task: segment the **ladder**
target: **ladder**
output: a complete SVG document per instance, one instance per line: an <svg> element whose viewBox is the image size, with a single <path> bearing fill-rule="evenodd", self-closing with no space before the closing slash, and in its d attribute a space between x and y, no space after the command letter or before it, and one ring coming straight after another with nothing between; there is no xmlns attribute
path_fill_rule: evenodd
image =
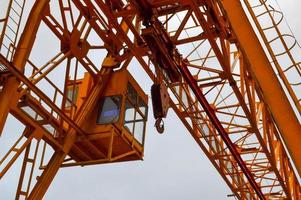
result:
<svg viewBox="0 0 301 200"><path fill-rule="evenodd" d="M271 58L271 64L275 67L275 71L279 77L285 87L288 94L292 99L299 113L299 117L301 114L301 68L301 59L300 57L301 47L292 32L289 26L285 21L285 18L276 0L265 0L267 1L259 0L252 1L248 0L244 0L246 6L254 22L268 52Z"/></svg>
<svg viewBox="0 0 301 200"><path fill-rule="evenodd" d="M0 20L0 24L2 24L2 29L0 37L0 53L8 59L8 61L12 61L18 37L18 35L20 28L21 21L25 5L26 0L10 0L8 4L8 6L5 18L1 19ZM4 66L0 65L0 71L4 71Z"/></svg>

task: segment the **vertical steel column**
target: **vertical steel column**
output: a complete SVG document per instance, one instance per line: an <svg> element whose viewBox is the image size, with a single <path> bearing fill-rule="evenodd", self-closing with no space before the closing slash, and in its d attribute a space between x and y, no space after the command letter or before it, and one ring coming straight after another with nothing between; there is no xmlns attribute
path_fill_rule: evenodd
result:
<svg viewBox="0 0 301 200"><path fill-rule="evenodd" d="M51 0L39 0L41 1L36 1L29 15L26 25L22 34L14 56L13 61L13 65L17 67L21 72L23 71L27 60L29 56L33 46L37 32L41 22L42 17L42 13L45 7L49 2ZM11 77L4 85L3 90L0 94L0 134L2 131L11 106L15 106L18 101L17 96L17 89L19 84L15 77Z"/></svg>
<svg viewBox="0 0 301 200"><path fill-rule="evenodd" d="M42 199L48 188L54 178L65 158L67 154L70 150L76 138L76 133L73 129L67 136L67 137L64 143L64 151L59 150L54 153L48 164L41 177L40 176L37 183L34 187L32 191L28 197L28 200L38 200Z"/></svg>
<svg viewBox="0 0 301 200"><path fill-rule="evenodd" d="M48 164L46 168L40 177L36 185L35 185L28 198L28 200L37 200L42 199L47 190L59 169L65 158L70 151L77 137L77 133L76 130L71 128L67 133L65 140L64 139L63 149L55 152ZM80 109L74 122L79 126L83 126L81 125L86 122L86 117L91 111L95 106L98 98L101 94L105 88L105 86L110 77L111 72L112 74L112 69L106 69L104 67L100 73L101 76L98 81L95 81L95 84L89 96Z"/></svg>

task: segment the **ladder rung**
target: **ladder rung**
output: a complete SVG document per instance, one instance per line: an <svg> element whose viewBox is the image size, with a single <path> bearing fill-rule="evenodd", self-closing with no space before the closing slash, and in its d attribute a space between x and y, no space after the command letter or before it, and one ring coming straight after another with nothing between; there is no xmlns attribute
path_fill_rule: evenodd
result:
<svg viewBox="0 0 301 200"><path fill-rule="evenodd" d="M3 42L1 47L3 47L9 51L9 49Z"/></svg>
<svg viewBox="0 0 301 200"><path fill-rule="evenodd" d="M18 23L10 16L9 17L18 27Z"/></svg>
<svg viewBox="0 0 301 200"><path fill-rule="evenodd" d="M11 10L14 11L15 14L19 17L22 15L20 14L12 7L11 6Z"/></svg>
<svg viewBox="0 0 301 200"><path fill-rule="evenodd" d="M8 25L7 26L16 36L16 32Z"/></svg>
<svg viewBox="0 0 301 200"><path fill-rule="evenodd" d="M6 38L10 40L12 44L13 43L14 43L13 39L9 37L10 36L5 33L4 36L5 34Z"/></svg>
<svg viewBox="0 0 301 200"><path fill-rule="evenodd" d="M71 10L70 7L63 7L63 10L66 11L70 11Z"/></svg>
<svg viewBox="0 0 301 200"><path fill-rule="evenodd" d="M12 151L16 152L20 150L18 148L14 148L13 147Z"/></svg>
<svg viewBox="0 0 301 200"><path fill-rule="evenodd" d="M27 196L27 192L21 191L20 190L20 195Z"/></svg>
<svg viewBox="0 0 301 200"><path fill-rule="evenodd" d="M28 158L27 157L27 162L33 163L34 161L34 159Z"/></svg>
<svg viewBox="0 0 301 200"><path fill-rule="evenodd" d="M15 0L12 1L17 4L22 10L23 7Z"/></svg>

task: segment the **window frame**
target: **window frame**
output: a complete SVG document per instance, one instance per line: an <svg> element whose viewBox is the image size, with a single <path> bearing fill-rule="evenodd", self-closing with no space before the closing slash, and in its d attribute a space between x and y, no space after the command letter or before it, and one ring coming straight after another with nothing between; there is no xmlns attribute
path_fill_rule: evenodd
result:
<svg viewBox="0 0 301 200"><path fill-rule="evenodd" d="M101 102L103 99L103 101L107 98L117 97L120 98L120 104L118 109L119 109L118 119L117 120L112 122L101 123L97 122L100 120L98 120L101 114L100 110L101 112L103 105L102 107L100 103L98 106L98 110L96 118L96 125L102 125L115 124L120 122L121 117L122 118L121 114L122 116L123 102L123 95L117 94L119 95L115 95L105 96L101 97L98 102Z"/></svg>
<svg viewBox="0 0 301 200"><path fill-rule="evenodd" d="M128 85L130 85L131 89L133 89L136 93L136 98L134 103L132 102L132 98L130 98L128 87L129 89L129 86L127 86L127 91L125 96L124 105L124 114L123 125L125 128L126 122L126 115L127 107L126 109L127 101L132 107L128 109L134 108L134 112L133 119L127 122L130 124L133 123L133 130L129 131L131 130L126 129L133 137L137 142L143 146L144 146L145 140L146 130L146 126L148 115L148 106L147 104L139 94L133 85L129 82L128 81ZM138 122L140 122L143 121L142 139L141 143L135 136L135 127L136 127ZM143 106L139 106L140 100L143 102L145 110L145 112L144 112L139 108ZM141 119L136 119L137 113L143 118Z"/></svg>
<svg viewBox="0 0 301 200"><path fill-rule="evenodd" d="M70 108L77 104L77 100L79 96L79 92L80 88L78 84L74 85L76 86L71 85L71 87L68 86L67 89L67 96L65 104L65 108ZM70 90L68 89L71 88Z"/></svg>

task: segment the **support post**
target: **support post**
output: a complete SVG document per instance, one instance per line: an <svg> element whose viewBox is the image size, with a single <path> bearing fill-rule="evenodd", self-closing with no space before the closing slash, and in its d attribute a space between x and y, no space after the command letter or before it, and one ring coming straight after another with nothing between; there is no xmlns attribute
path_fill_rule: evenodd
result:
<svg viewBox="0 0 301 200"><path fill-rule="evenodd" d="M23 72L34 43L36 35L42 19L42 14L46 5L48 4L50 0L39 0L41 1L36 1L30 13L26 24L24 30L22 34L13 59L13 65L17 67L21 72ZM10 110L10 107L16 105L18 101L17 96L17 89L19 83L15 77L10 77L3 87L3 90L0 94L0 136L1 134L7 117Z"/></svg>
<svg viewBox="0 0 301 200"><path fill-rule="evenodd" d="M27 200L38 200L42 199L47 190L59 169L65 158L68 154L77 138L77 134L76 130L71 128L67 133L66 137L64 141L64 144L62 149L55 152L48 164L46 168L43 172L37 183L34 187ZM110 77L112 70L110 69L104 69L100 72L101 76L95 84L88 98L81 107L77 114L75 122L78 126L82 126L83 123L85 123L86 117L96 105L97 99L101 94L105 88L105 86Z"/></svg>

